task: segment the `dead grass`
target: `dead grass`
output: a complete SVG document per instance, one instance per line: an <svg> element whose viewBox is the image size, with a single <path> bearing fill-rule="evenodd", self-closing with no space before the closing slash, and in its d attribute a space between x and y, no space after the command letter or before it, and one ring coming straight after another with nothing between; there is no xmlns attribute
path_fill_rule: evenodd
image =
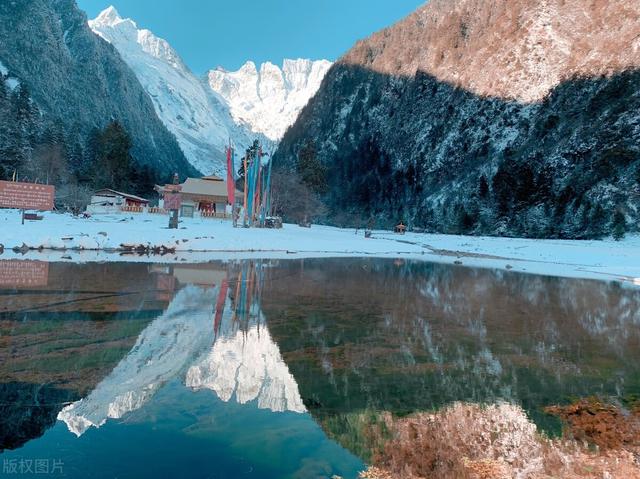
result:
<svg viewBox="0 0 640 479"><path fill-rule="evenodd" d="M577 77L607 76L640 66L640 0L546 0L542 1L520 0L431 0L402 21L359 42L340 61L346 64L357 65L385 74L412 77L419 71L426 72L439 80L462 87L479 95L531 102L541 101L558 83Z"/></svg>
<svg viewBox="0 0 640 479"><path fill-rule="evenodd" d="M519 478L523 479L580 478L593 479L612 478L629 479L640 478L640 456L634 454L633 446L638 442L637 432L622 427L620 440L613 440L611 434L621 423L619 414L613 414L608 406L599 419L607 423L607 448L598 448L597 443L569 438L551 440L540 434L521 408L507 404L486 406L458 403L434 414L421 413L405 418L389 418L392 438L373 458L374 467L363 473L362 478L373 479L429 479L433 478L486 479Z"/></svg>

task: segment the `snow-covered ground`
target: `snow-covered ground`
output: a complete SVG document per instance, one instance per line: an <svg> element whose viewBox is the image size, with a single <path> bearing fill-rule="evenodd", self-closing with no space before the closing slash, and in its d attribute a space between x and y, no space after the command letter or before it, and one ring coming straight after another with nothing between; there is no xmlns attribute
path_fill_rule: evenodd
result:
<svg viewBox="0 0 640 479"><path fill-rule="evenodd" d="M377 230L370 239L364 238L363 231L317 226L308 229L286 224L282 230L232 228L231 221L183 217L179 230L168 230L168 217L142 214L98 215L86 219L63 214L45 213L43 221L27 222L22 226L19 211L3 209L0 213L0 243L5 247L0 259L22 258L55 261L99 261L200 262L220 259L257 258L346 257L368 256L402 258L503 269L548 275L616 280L640 285L640 236L631 236L619 242L611 240L595 241L541 240L440 235L411 233L400 235ZM163 247L176 251L163 255L122 255L123 245L141 245L149 247ZM34 249L26 252L13 250L24 246Z"/></svg>

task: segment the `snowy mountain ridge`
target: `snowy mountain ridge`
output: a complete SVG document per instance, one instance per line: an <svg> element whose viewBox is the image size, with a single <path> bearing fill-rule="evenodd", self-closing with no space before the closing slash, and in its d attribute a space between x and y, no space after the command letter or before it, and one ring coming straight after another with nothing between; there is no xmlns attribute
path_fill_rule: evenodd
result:
<svg viewBox="0 0 640 479"><path fill-rule="evenodd" d="M236 123L229 113L227 106L211 93L201 80L192 73L169 44L148 30L140 30L132 19L122 19L114 7L109 7L94 20L89 21L89 25L94 32L113 45L136 75L153 102L156 112L163 123L176 137L181 148L190 163L204 174L222 174L225 170L225 148L230 138L236 145L244 145L252 141L253 135L246 126Z"/></svg>
<svg viewBox="0 0 640 479"><path fill-rule="evenodd" d="M69 152L63 163L68 163L49 179L61 186L67 183L70 175L76 175L79 168L92 168L96 153L88 146L95 134L114 121L123 126L132 140L132 154L137 168L147 167L162 175L167 171L191 175L196 171L188 162L176 139L157 115L153 103L134 73L114 48L102 40L89 28L86 15L77 6L75 0L30 0L18 2L0 2L0 55L3 86L29 97L31 106L26 125L16 121L16 95L6 96L0 109L0 124L6 134L0 134L0 176L6 180L8 171L20 170L22 178L34 181L43 176L42 166L32 160L31 152L39 146L46 131L55 127L57 136L64 139L63 148Z"/></svg>
<svg viewBox="0 0 640 479"><path fill-rule="evenodd" d="M141 46L142 50L156 58L163 60L177 68L186 68L179 56L165 40L155 36L152 32L146 29L138 29L137 25L132 19L125 19L121 17L115 7L111 6L102 12L93 20L89 20L89 24L94 32L110 43L115 43L113 35L109 35L103 32L103 29L110 27L114 29L114 33L122 36L121 41L131 42L134 37L138 37L134 40Z"/></svg>
<svg viewBox="0 0 640 479"><path fill-rule="evenodd" d="M258 70L254 62L248 61L238 71L230 72L220 68L208 72L208 82L211 89L220 95L229 105L233 116L237 121L249 123L253 130L262 133L272 140L277 141L283 136L287 128L295 122L301 110L319 89L323 79L333 63L326 60L313 61L305 59L290 60L285 58L282 68L270 62L263 63Z"/></svg>
<svg viewBox="0 0 640 479"><path fill-rule="evenodd" d="M282 70L271 64L262 65L260 75L251 61L237 72L229 73L220 69L210 72L206 79L199 78L190 70L169 43L146 29L139 29L134 20L121 17L114 7L110 6L88 23L95 33L114 46L135 74L152 100L159 118L175 136L189 162L204 174L223 174L225 170L225 147L230 139L241 152L257 137L270 151L281 137L288 126L294 122L299 112L317 90L330 63L325 61L315 62L308 60L286 60Z"/></svg>

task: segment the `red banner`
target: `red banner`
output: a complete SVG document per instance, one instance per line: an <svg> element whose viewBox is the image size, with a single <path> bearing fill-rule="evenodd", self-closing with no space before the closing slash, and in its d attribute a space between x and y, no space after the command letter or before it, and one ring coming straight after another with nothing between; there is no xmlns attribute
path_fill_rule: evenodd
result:
<svg viewBox="0 0 640 479"><path fill-rule="evenodd" d="M10 208L48 211L53 210L54 205L55 187L50 185L16 182L0 181L0 208Z"/></svg>
<svg viewBox="0 0 640 479"><path fill-rule="evenodd" d="M45 262L31 261L7 260L2 260L0 263L0 287L27 288L42 286L46 286L48 282L49 264Z"/></svg>
<svg viewBox="0 0 640 479"><path fill-rule="evenodd" d="M225 277L221 285L216 305L214 321L214 331L216 335L218 334L220 327L223 313L228 291L228 281Z"/></svg>
<svg viewBox="0 0 640 479"><path fill-rule="evenodd" d="M235 185L234 174L233 167L234 169L233 160L233 150L231 147L227 147L226 151L227 155L227 178L228 200L229 204L235 205Z"/></svg>
<svg viewBox="0 0 640 479"><path fill-rule="evenodd" d="M180 192L183 186L179 185L165 185L164 192L164 210L179 210L181 207L182 195Z"/></svg>

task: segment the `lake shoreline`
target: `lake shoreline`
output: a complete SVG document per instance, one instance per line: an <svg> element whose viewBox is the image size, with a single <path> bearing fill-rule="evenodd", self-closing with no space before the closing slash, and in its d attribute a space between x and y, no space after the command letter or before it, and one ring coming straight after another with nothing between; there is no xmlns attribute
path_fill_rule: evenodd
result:
<svg viewBox="0 0 640 479"><path fill-rule="evenodd" d="M19 259L42 261L103 262L207 262L212 260L353 257L393 258L403 260L417 260L551 276L598 279L640 286L640 236L630 236L620 242L609 240L541 240L514 238L460 236L409 232L401 236L387 231L374 231L371 238L364 238L364 230L348 229L313 225L310 229L288 224L281 230L233 228L229 221L185 217L176 231L167 229L167 217L143 214L97 215L88 219L65 214L45 213L44 220L21 225L19 212L4 209L0 214L0 246L0 260Z"/></svg>

